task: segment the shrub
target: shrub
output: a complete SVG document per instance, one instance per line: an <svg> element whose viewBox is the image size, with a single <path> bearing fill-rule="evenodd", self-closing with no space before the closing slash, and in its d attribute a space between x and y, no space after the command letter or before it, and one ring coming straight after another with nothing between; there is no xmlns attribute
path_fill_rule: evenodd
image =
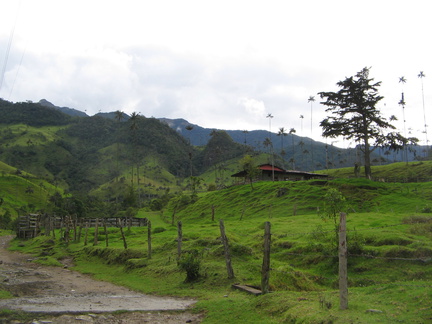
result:
<svg viewBox="0 0 432 324"><path fill-rule="evenodd" d="M186 271L186 277L185 282L192 282L198 280L200 277L200 273L201 261L198 256L198 252L196 250L185 253L182 257L181 257L178 264L181 270Z"/></svg>
<svg viewBox="0 0 432 324"><path fill-rule="evenodd" d="M153 234L161 233L165 231L166 231L166 229L162 227L157 227L153 229Z"/></svg>
<svg viewBox="0 0 432 324"><path fill-rule="evenodd" d="M212 183L210 185L209 183L207 190L210 191L215 191L216 189L216 184Z"/></svg>
<svg viewBox="0 0 432 324"><path fill-rule="evenodd" d="M432 207L428 205L424 206L421 210L422 213L431 213L432 211Z"/></svg>

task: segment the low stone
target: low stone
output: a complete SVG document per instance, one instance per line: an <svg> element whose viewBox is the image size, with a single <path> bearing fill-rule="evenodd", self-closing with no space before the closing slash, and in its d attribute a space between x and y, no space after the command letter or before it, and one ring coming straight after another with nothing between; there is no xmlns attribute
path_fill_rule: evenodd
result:
<svg viewBox="0 0 432 324"><path fill-rule="evenodd" d="M366 312L377 313L383 313L383 311L375 309L369 309L367 310L366 311Z"/></svg>

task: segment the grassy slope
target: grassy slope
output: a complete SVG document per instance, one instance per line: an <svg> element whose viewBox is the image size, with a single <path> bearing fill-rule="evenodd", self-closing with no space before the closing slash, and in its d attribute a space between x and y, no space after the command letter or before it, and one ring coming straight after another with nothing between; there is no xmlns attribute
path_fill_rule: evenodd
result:
<svg viewBox="0 0 432 324"><path fill-rule="evenodd" d="M176 219L183 222L183 251L197 251L201 258L202 279L194 283L184 283L185 274L178 269L176 261L177 228L169 224L173 210L157 213L141 212L140 216L148 217L152 222L152 259L147 256L147 228L135 228L127 232L128 250L124 250L118 229L109 229L109 248L105 248L105 236L100 232L98 246L83 246L83 241L71 244L68 249L76 255L78 270L93 274L98 278L116 282L144 292L163 295L192 296L200 299L195 309L207 311L206 323L270 323L293 322L318 323L365 323L378 322L391 323L396 320L405 323L420 323L429 321L432 316L431 303L432 270L429 261L432 256L432 228L430 221L431 214L418 213L419 209L432 200L432 183L404 184L377 183L359 179L349 181L337 180L329 182L259 183L254 185L254 190L247 184L201 195L201 199L176 214ZM334 234L332 224L323 222L315 213L329 185L337 187L352 201L352 209L348 215L349 247L361 244L362 250L352 254L367 254L376 258L351 257L349 263L350 294L349 298L350 308L346 311L338 311L337 272L336 253L328 243ZM258 298L230 289L231 283L238 282L260 286L263 221L270 221L272 225L272 267L270 282L273 293ZM236 277L233 281L227 279L218 223L218 219L224 219L226 231L231 246L232 262ZM49 258L60 258L66 253L51 247L43 238L25 243L25 250L40 253L39 246L44 244L44 251L52 256L41 258L42 262L53 263ZM411 216L419 216L430 223L418 224L402 221ZM211 220L211 205L215 206L215 221ZM421 259L426 261L399 260L403 258ZM368 312L367 309L377 309L382 312Z"/></svg>
<svg viewBox="0 0 432 324"><path fill-rule="evenodd" d="M16 169L0 161L0 196L4 201L0 208L0 213L3 214L7 209L12 215L16 215L18 210L32 206L36 209L43 209L48 198L48 196L53 194L57 189L51 184L28 173L23 172L19 175L16 174Z"/></svg>
<svg viewBox="0 0 432 324"><path fill-rule="evenodd" d="M393 163L388 165L372 166L372 176L376 179L384 179L390 181L406 182L407 181L415 181L425 179L430 180L432 176L432 161L422 161L418 162L411 162L407 163L403 162ZM350 178L354 177L354 170L353 166L348 168L332 169L319 171L319 173L323 173L327 174L331 177L340 178ZM364 176L364 168L361 166L360 176Z"/></svg>
<svg viewBox="0 0 432 324"><path fill-rule="evenodd" d="M59 139L57 132L66 126L53 126L35 127L22 124L16 124L14 125L0 125L0 131L6 133L6 129L10 132L6 139L3 138L4 144L11 146L18 145L22 146L33 145L42 145L49 142Z"/></svg>

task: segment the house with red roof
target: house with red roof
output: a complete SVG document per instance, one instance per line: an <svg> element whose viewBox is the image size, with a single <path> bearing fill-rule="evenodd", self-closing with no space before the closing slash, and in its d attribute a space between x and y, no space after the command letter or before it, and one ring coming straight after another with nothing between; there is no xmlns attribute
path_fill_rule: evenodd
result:
<svg viewBox="0 0 432 324"><path fill-rule="evenodd" d="M302 171L292 170L286 170L280 167L270 164L264 164L257 166L261 172L256 179L256 181L295 181L317 179L327 179L328 175L324 174L320 174ZM231 177L242 178L246 179L248 173L244 170L231 175Z"/></svg>

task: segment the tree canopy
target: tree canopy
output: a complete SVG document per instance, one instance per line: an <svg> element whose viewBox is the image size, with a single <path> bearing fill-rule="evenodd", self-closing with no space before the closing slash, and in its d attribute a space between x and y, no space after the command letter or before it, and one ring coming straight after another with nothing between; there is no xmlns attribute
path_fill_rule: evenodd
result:
<svg viewBox="0 0 432 324"><path fill-rule="evenodd" d="M320 103L327 107L326 112L332 114L320 122L320 125L323 129L323 137L335 138L340 136L348 140L352 139L357 143L364 154L365 176L371 178L371 163L370 155L378 146L385 146L390 149L397 150L401 149L408 144L414 144L419 141L415 138L406 138L393 130L397 129L383 117L381 115L379 110L376 106L383 97L378 94L378 88L382 82L374 82L374 79L368 77L370 68L365 67L354 76L348 77L344 80L337 83L337 86L341 89L337 92L319 92L321 99L326 99ZM390 132L385 133L386 129Z"/></svg>

